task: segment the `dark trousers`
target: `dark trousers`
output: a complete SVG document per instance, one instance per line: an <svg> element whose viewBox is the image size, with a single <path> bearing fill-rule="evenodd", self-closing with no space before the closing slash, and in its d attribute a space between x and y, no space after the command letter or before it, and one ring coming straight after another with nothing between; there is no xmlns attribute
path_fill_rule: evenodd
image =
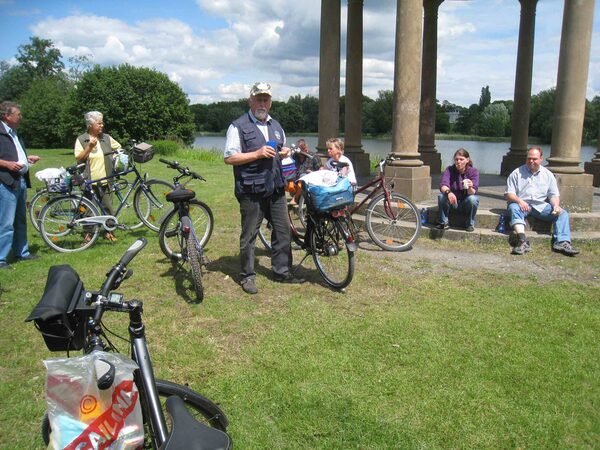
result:
<svg viewBox="0 0 600 450"><path fill-rule="evenodd" d="M291 241L291 235L287 209L287 204L284 193L265 197L254 195L244 195L237 197L240 205L241 223L240 245L241 279L255 276L254 264L255 260L255 243L262 220L266 218L272 223L272 234L271 238L272 248L271 258L272 270L276 276L284 276L288 274L292 264Z"/></svg>

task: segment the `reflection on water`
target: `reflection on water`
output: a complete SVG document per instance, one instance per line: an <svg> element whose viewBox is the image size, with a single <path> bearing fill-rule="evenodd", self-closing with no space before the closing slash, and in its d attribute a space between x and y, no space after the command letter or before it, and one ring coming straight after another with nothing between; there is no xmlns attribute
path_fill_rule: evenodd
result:
<svg viewBox="0 0 600 450"><path fill-rule="evenodd" d="M462 147L468 150L475 165L481 173L494 174L499 174L503 156L507 153L510 143L504 142L458 141L436 140L436 148L442 159L442 167L452 164L452 158L455 150ZM391 140L383 140L363 139L363 148L369 154L372 161L386 156L391 151ZM213 136L197 136L193 144L195 148L223 150L225 143L225 137ZM288 143L293 142L302 137L306 140L311 149L315 149L317 142L317 136L287 136ZM581 161L586 162L591 161L596 149L590 146L584 146L581 150ZM546 159L550 155L550 145L542 145Z"/></svg>

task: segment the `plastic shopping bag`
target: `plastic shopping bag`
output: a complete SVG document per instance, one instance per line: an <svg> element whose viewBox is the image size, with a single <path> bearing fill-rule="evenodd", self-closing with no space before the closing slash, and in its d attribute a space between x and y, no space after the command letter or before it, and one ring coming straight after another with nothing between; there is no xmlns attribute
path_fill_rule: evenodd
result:
<svg viewBox="0 0 600 450"><path fill-rule="evenodd" d="M46 394L51 431L48 449L111 449L126 450L139 448L143 445L144 437L143 421L139 399L139 393L133 379L133 372L137 367L136 363L124 355L104 352L93 352L92 354L74 358L55 358L43 361L47 369ZM114 380L111 386L103 390L98 387L98 379L101 375L96 368L103 365L102 361L109 363L115 368Z"/></svg>

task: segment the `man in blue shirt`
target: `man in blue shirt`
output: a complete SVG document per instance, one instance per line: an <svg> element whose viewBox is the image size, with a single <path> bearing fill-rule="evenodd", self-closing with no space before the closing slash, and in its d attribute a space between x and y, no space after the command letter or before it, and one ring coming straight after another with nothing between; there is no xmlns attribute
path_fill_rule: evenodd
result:
<svg viewBox="0 0 600 450"><path fill-rule="evenodd" d="M571 241L569 218L567 211L561 208L559 193L556 180L553 173L541 165L543 160L543 153L541 147L533 147L528 150L526 164L515 169L508 177L505 198L507 200L510 223L518 239L517 245L512 249L512 254L521 255L531 250L524 232L525 218L529 215L548 222L553 222L553 251L562 253L569 256L574 256L580 252L572 246Z"/></svg>
<svg viewBox="0 0 600 450"><path fill-rule="evenodd" d="M16 130L20 124L21 118L20 106L12 102L5 101L0 104L0 240L0 269L9 269L8 257L11 249L15 258L22 260L34 259L38 257L30 253L27 241L27 223L26 204L27 188L31 187L29 175L29 166L37 162L40 158L34 155L27 155L22 141L18 138Z"/></svg>

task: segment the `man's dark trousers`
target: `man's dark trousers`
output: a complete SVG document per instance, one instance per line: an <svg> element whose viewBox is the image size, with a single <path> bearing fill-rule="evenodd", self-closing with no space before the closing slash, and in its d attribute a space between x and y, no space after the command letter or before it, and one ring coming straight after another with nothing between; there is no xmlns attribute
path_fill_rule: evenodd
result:
<svg viewBox="0 0 600 450"><path fill-rule="evenodd" d="M241 280L255 276L254 264L255 260L255 243L262 220L266 217L272 225L272 237L271 241L272 247L271 260L273 273L277 276L287 276L292 263L290 226L287 210L287 203L284 192L265 197L258 195L242 195L238 197L240 208L242 229L240 239Z"/></svg>

